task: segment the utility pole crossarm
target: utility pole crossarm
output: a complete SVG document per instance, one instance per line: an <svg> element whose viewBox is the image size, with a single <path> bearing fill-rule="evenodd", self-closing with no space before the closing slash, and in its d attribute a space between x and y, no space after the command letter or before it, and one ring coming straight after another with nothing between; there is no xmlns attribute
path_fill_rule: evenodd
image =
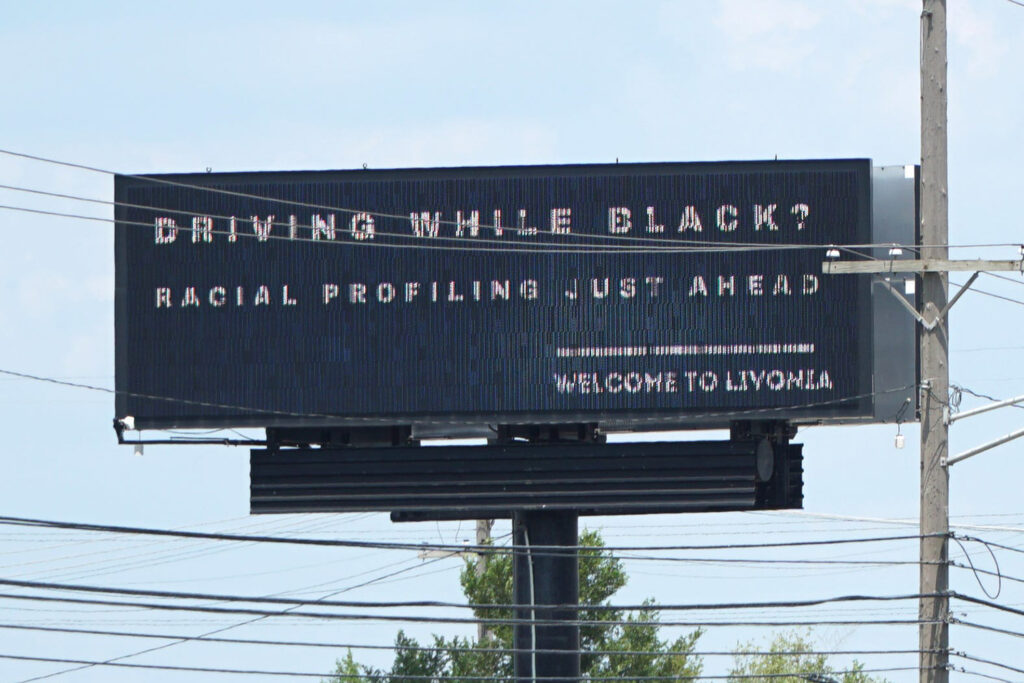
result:
<svg viewBox="0 0 1024 683"><path fill-rule="evenodd" d="M454 557L466 558L476 556L476 552L460 551L438 550L434 549L432 550L423 550L418 552L417 555L418 559L424 560L429 559L442 559Z"/></svg>
<svg viewBox="0 0 1024 683"><path fill-rule="evenodd" d="M1024 273L1024 261L1018 260L958 260L936 259L909 259L903 260L822 261L822 270L823 274L876 274L899 273L945 273L957 271L992 272L999 271L1014 271Z"/></svg>

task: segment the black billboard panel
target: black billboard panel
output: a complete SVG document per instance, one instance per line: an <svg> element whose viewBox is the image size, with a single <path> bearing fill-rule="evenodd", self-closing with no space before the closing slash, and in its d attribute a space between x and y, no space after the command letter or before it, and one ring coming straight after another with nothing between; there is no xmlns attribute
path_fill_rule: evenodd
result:
<svg viewBox="0 0 1024 683"><path fill-rule="evenodd" d="M861 276L827 278L820 274L824 244L865 244L871 241L871 166L868 160L559 166L122 176L116 178L116 355L117 417L132 416L138 428L395 424L442 425L529 422L600 422L630 428L720 424L730 418L865 420L872 417L870 284Z"/></svg>

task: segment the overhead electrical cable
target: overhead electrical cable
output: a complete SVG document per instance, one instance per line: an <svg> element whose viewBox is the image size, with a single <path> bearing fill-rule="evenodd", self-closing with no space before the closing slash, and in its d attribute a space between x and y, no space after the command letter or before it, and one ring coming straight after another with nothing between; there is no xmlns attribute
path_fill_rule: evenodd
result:
<svg viewBox="0 0 1024 683"><path fill-rule="evenodd" d="M241 410L257 413L287 416L292 417L321 417L325 418L338 417L325 414L309 413L300 413L268 409L261 409L249 407L215 403L190 399L161 396L138 393L61 380L53 378L0 369L0 374L41 382L103 393L129 396L138 398L214 408Z"/></svg>
<svg viewBox="0 0 1024 683"><path fill-rule="evenodd" d="M1020 616L1024 616L1024 609L1017 608L987 600L970 596L954 591L948 591L948 597L970 603L991 608L1000 611Z"/></svg>
<svg viewBox="0 0 1024 683"><path fill-rule="evenodd" d="M1004 399L997 398L987 394L976 391L958 384L951 384L950 386L953 391L962 393L966 393L972 396L997 403L1003 403ZM1024 401L1017 403L1009 404L1003 407L1012 407L1020 409L1024 409Z"/></svg>
<svg viewBox="0 0 1024 683"><path fill-rule="evenodd" d="M0 515L0 525L9 525L54 528L96 532L146 535L228 541L253 541L273 543L322 546L410 550L432 550L486 554L509 554L522 550L526 546L462 545L446 545L426 543L383 542L341 539L318 539L294 537L247 535L81 523ZM673 545L617 546L556 546L542 545L530 546L533 551L558 551L575 550L586 553L600 554L605 552L634 551L686 551L827 546L914 540L924 538L942 536L947 534L906 534L908 535L797 541L785 541L733 544L695 544Z"/></svg>
<svg viewBox="0 0 1024 683"><path fill-rule="evenodd" d="M156 610L218 614L239 614L272 617L286 616L338 621L423 623L438 624L467 624L514 625L521 624L554 625L565 623L556 619L525 619L494 617L461 617L297 611L276 611L264 609L199 605L187 605L153 602L124 601L7 593L0 593L0 599L115 607L133 607ZM910 594L893 596L841 596L816 600L780 601L761 603L728 603L685 606L688 610L705 611L755 608L760 609L813 606L855 601L899 601L938 596L940 594ZM872 625L919 624L924 622L916 620L778 620L716 621L715 625L776 626L831 625ZM703 626L706 622L677 620L609 620L576 620L580 626L610 625L663 626ZM539 612L570 608L582 611L595 611L598 606L586 605L548 606L532 606ZM274 599L261 601L273 604L330 605L327 601L282 601ZM676 609L681 606L646 605L639 608L648 612ZM258 603L261 599L243 600L230 601ZM504 606L509 609L515 606Z"/></svg>
<svg viewBox="0 0 1024 683"><path fill-rule="evenodd" d="M1000 579L1016 583L1024 583L1024 578L1017 577L1008 575L1004 573L975 567L957 562L951 561L949 566L970 571L979 574L1001 578Z"/></svg>
<svg viewBox="0 0 1024 683"><path fill-rule="evenodd" d="M128 638L161 639L226 644L311 648L345 649L404 652L443 652L513 654L532 652L532 649L509 647L439 647L395 644L381 645L375 644L314 641L210 637L163 633L144 633L128 631L41 626L26 624L0 623L0 629L48 633L58 633L78 635L95 635ZM592 655L657 656L755 656L765 654L761 651L731 650L718 651L628 650L581 649L578 653ZM803 649L798 650L773 651L772 655L789 656L809 656L820 655L833 656L900 655L921 654L919 649L833 650ZM565 654L569 650L537 649L538 654Z"/></svg>
<svg viewBox="0 0 1024 683"><path fill-rule="evenodd" d="M143 538L134 539L130 536L113 534L111 538L91 540L98 543L121 542L127 540L137 540L143 542L123 549L123 553L130 554L130 559L124 558L111 549L95 550L52 558L39 559L4 565L0 565L0 569L20 568L101 555L101 559L53 570L59 572L59 578L71 578L65 572L69 570L105 564L116 563L118 570L125 570L188 559L224 551L232 548L213 550L200 539L189 542L187 538L169 548L165 540L158 538L147 539ZM239 530L250 529L265 529L271 526L280 531L286 530L292 533L317 529L325 524L333 524L332 520L310 524L308 520L290 520L284 519L268 524L266 519L263 523L254 522L238 527ZM91 571L84 574L77 572L73 573L74 579L97 574ZM240 542L245 547L255 542ZM154 548L145 552L139 552L143 548ZM144 559L157 556L155 560ZM82 539L78 544L88 542Z"/></svg>
<svg viewBox="0 0 1024 683"><path fill-rule="evenodd" d="M871 522L914 527L919 527L919 522L915 519L890 519L871 517L844 515L829 513L818 513L801 510L776 510L771 514L784 515L795 515L849 522ZM1014 533L1024 533L1024 527L1019 527L999 525L984 525L955 522L949 526L959 529ZM1020 553L1024 551L1018 548L1007 547L1007 549L1016 550ZM766 514L760 513L748 512L748 514ZM991 544L995 547L1002 547L997 544Z"/></svg>
<svg viewBox="0 0 1024 683"><path fill-rule="evenodd" d="M409 216L370 211L359 208L343 207L305 202L217 188L199 184L176 181L153 175L121 173L88 165L54 159L11 150L0 149L0 154L112 176L120 176L152 183L201 191L259 201L271 202L307 208L357 214L361 213L407 221ZM914 250L931 247L969 248L1014 247L1018 243L993 243L962 245L895 245L891 242L842 245L833 244L803 245L778 245L802 249L821 249L836 248L850 250L854 249L903 247ZM661 238L634 237L619 235L591 235L570 232L566 234L574 237L585 236L590 238L665 241L677 244L681 241ZM13 186L1 186L7 189L45 194L60 194ZM760 248L766 246L759 243L733 243L739 248ZM62 195L62 198L102 203L107 201L77 197L73 195ZM511 231L518 230L510 227L481 224L480 229L493 229L497 227ZM716 245L728 245L729 243L696 241L695 244ZM439 220L441 224L458 226L459 222L455 220ZM857 254L872 260L878 260L866 254Z"/></svg>
<svg viewBox="0 0 1024 683"><path fill-rule="evenodd" d="M950 670L964 674L995 681L998 683L1019 683L1019 681L1015 681L997 676L966 669L963 667L959 667L950 665Z"/></svg>
<svg viewBox="0 0 1024 683"><path fill-rule="evenodd" d="M694 253L699 254L744 252L764 252L839 249L851 250L857 245L811 244L719 243L702 243L710 246L689 246L680 239L675 246L646 246L586 245L578 246L561 244L515 243L485 238L434 237L426 238L411 234L375 231L375 235L413 241L413 243L396 243L366 239L348 241L321 239L297 236L267 234L261 235L211 228L208 234L264 241L332 245L339 248L346 247L453 251L538 254L641 254L663 253L668 254ZM2 210L152 229L153 225L147 222L118 219L4 204L0 204ZM431 242L438 240L456 240L461 244L449 245L427 243L423 240ZM501 247L471 245L498 242ZM313 226L297 224L293 227L311 228ZM862 245L866 248L889 245ZM289 222L280 225L292 226Z"/></svg>
<svg viewBox="0 0 1024 683"><path fill-rule="evenodd" d="M296 606L307 605L312 601L268 596L170 591L91 585L17 580L0 578L0 585L44 590L94 593L139 597L220 602L257 603ZM645 604L610 604L590 605L568 604L544 606L490 603L480 604L430 600L406 601L358 601L321 599L315 601L318 606L331 607L373 609L406 608L427 608L470 609L475 611L520 610L524 609L608 612L623 611L650 611L652 606ZM771 609L816 606L835 603L856 602L889 602L922 598L918 593L897 595L847 595L813 599L751 602L659 604L656 611L695 611L749 609Z"/></svg>
<svg viewBox="0 0 1024 683"><path fill-rule="evenodd" d="M0 154L51 164L79 169L111 176L120 176L150 183L195 190L252 200L271 202L312 209L327 210L353 214L368 213L375 216L405 220L409 216L368 211L357 209L290 200L243 192L172 180L162 177L140 174L125 174L101 168L8 150L0 149ZM440 222L447 225L458 225L458 221L445 220ZM481 225L481 228L493 228L497 226Z"/></svg>
<svg viewBox="0 0 1024 683"><path fill-rule="evenodd" d="M66 658L28 656L0 653L0 659L57 663L153 670L291 677L301 677L327 679L337 675L333 673L237 669L115 662ZM402 674L402 680L419 681L514 681L514 677L504 676L482 676L461 674L457 676ZM799 672L789 672L773 674L701 675L685 678L689 680L767 680L798 676ZM887 668L865 669L833 672L839 675L846 673L881 673L913 670L917 667L891 667ZM676 675L654 676L630 675L630 681L679 681L680 677ZM378 678L378 674L344 674L344 677L372 681ZM536 681L566 682L566 677L535 676L530 679Z"/></svg>
<svg viewBox="0 0 1024 683"><path fill-rule="evenodd" d="M981 663L1017 673L1024 674L1024 668L1020 668L996 661L982 658L974 656L965 652L951 650L950 655L978 663Z"/></svg>
<svg viewBox="0 0 1024 683"><path fill-rule="evenodd" d="M873 248L892 247L892 244L812 245L795 243L772 245L759 242L743 242L677 239L569 232L558 234L578 239L612 240L612 245L588 245L619 253L623 247L613 245L621 242L634 249L648 244L670 246L666 250L674 253L680 249L703 251L755 250L764 247L771 249L817 249L838 248L864 258L872 258L854 250L860 248ZM239 216L210 213L199 209L179 209L99 199L16 186L0 184L0 189L110 206L179 214L224 220L239 220ZM408 233L398 233L375 229L375 235L429 242L442 241L463 244L494 244L509 245L508 240L479 237L464 237L439 235L427 237ZM408 216L362 210L323 208L330 210L408 221ZM338 243L337 240L267 234L265 238L297 242ZM318 227L311 224L266 220L261 223L272 227L299 228L311 231ZM515 227L480 224L479 230L498 229L512 233L535 234L534 229L527 230ZM549 247L559 250L573 247L562 242L532 241L522 246ZM211 233L250 239L260 239L259 235L211 229ZM153 228L153 223L112 219L114 223ZM438 220L439 224L459 225L457 221ZM65 217L78 217L78 214L58 214ZM17 207L3 206L10 210L21 210ZM196 189L210 189L203 186L195 186ZM282 201L266 197L267 201ZM186 231L191 228L180 227Z"/></svg>
<svg viewBox="0 0 1024 683"><path fill-rule="evenodd" d="M1017 547L983 539L973 536L956 534L956 538L961 540L978 542L988 546L1005 550L1019 554L1024 554L1024 549ZM1004 530L1024 532L1024 528L1009 527L1005 527Z"/></svg>
<svg viewBox="0 0 1024 683"><path fill-rule="evenodd" d="M988 271L982 271L983 274L994 278L1002 280L1021 285L1024 285L1024 279L1020 279L1014 278L996 273ZM1021 274L1024 276L1024 273Z"/></svg>
<svg viewBox="0 0 1024 683"><path fill-rule="evenodd" d="M8 370L0 368L0 374L45 383L97 392L180 404L290 417L340 419L351 422L358 421L378 421L373 417L347 416L317 413L302 413L270 409L265 409L175 397L148 394L59 380L55 378ZM905 391L917 386L914 384L905 386L840 398L786 406L692 415L687 416L692 419L711 416L718 418L770 414L851 402L870 397ZM464 424L465 420L431 418L414 420L418 424L436 425L457 424ZM656 416L644 417L639 416L631 418L633 423L651 422L665 422L665 416ZM237 445L249 443L257 444L266 443L261 441L236 441L218 440L230 445ZM130 445L133 441L127 439L124 443ZM186 440L178 443L190 443Z"/></svg>
<svg viewBox="0 0 1024 683"><path fill-rule="evenodd" d="M1005 629L988 625L984 625L979 623L966 621L953 617L950 622L950 623L964 626L980 630L983 630L1019 638L1024 638L1024 632Z"/></svg>
<svg viewBox="0 0 1024 683"><path fill-rule="evenodd" d="M1009 297L973 287L967 290L967 293L973 293L983 295L1019 305L1024 305L1024 300L1017 299ZM961 288L964 284L950 281L950 283Z"/></svg>
<svg viewBox="0 0 1024 683"><path fill-rule="evenodd" d="M426 566L438 563L455 555L447 557L436 557L425 560L414 566L404 567L370 579L338 589L334 589L326 595L316 599L306 600L300 604L312 604L329 597L368 586L387 583L389 579L421 569ZM417 560L419 558L410 558L410 559L392 563L361 572L339 579L308 585L274 594L276 596L283 596L317 588L323 588L373 572L400 566ZM421 573L411 579L428 574Z"/></svg>
<svg viewBox="0 0 1024 683"><path fill-rule="evenodd" d="M41 572L23 571L9 578L31 578L35 580L77 580L116 573L120 573L163 564L193 560L197 558L236 550L241 547L254 546L256 542L241 542L214 548L200 539L172 539L169 545L166 539L116 535L112 538L94 539L98 544L129 540L145 541L119 550L106 549L3 565L5 569L15 568L36 567L78 558L101 556L100 558L70 566L55 567ZM299 524L291 520L281 520L272 526L282 530L286 529L293 532L317 528L324 523L311 525L307 523ZM268 528L266 523L250 523L239 528ZM140 552L140 548L154 548L145 552Z"/></svg>
<svg viewBox="0 0 1024 683"><path fill-rule="evenodd" d="M639 254L662 253L712 253L732 251L775 251L812 248L804 245L760 245L749 247L732 247L726 246L719 248L691 247L639 247L587 246L579 247L568 245L545 247L528 244L514 246L504 241L505 247L470 246L464 243L471 241L478 242L485 238L453 238L462 240L463 245L442 245L419 242L411 244L403 243L399 244L369 240L340 241L336 240L318 240L308 237L269 234L262 236L244 233L232 233L228 230L221 230L210 228L211 235L235 236L262 241L301 243L307 242L319 245L332 245L338 248L346 247L454 251L543 254L556 253L579 254L635 253ZM4 210L80 220L152 228L150 223L39 209L28 207L0 204L0 209ZM421 240L425 238L397 233L374 233L402 239ZM824 246L815 246L814 249L824 249Z"/></svg>
<svg viewBox="0 0 1024 683"><path fill-rule="evenodd" d="M153 183L202 191L253 200L279 203L311 209L328 210L352 214L365 213L380 217L408 220L408 216L371 211L283 199L207 186L140 174L120 174L114 171L72 162L68 162L9 150L0 149L0 154L51 164L79 169L111 176L120 176ZM642 238L614 235L586 235L590 237L599 237L603 239L625 239L660 240L665 238ZM853 247L891 247L891 244L867 244L865 245L849 245ZM814 247L819 249L840 248L840 245L825 244ZM33 192L31 189L12 186L4 186L8 189ZM458 221L448 220L440 220L442 224L459 226ZM499 227L492 225L480 225L481 229ZM93 200L85 197L85 201L103 202L103 200ZM792 245L799 248L809 248L805 245ZM70 194L63 198L78 199ZM721 244L716 242L703 242L703 244ZM580 236L580 233L570 233L571 236Z"/></svg>
<svg viewBox="0 0 1024 683"><path fill-rule="evenodd" d="M189 641L184 639L179 639L171 642L135 651L107 659L102 662L84 664L72 668L46 674L21 681L18 683L28 683L51 678L99 665L118 662L138 656L170 648ZM304 605L315 604L317 600L302 602L279 612L256 615L243 621L219 627L199 635L205 637L214 635L259 622L272 616L279 616L286 615ZM320 598L320 600L332 597L342 593L375 583L381 579L397 575L409 571L414 568L406 567L377 578L369 580L359 584L336 590ZM430 564L438 560L428 560L419 566Z"/></svg>

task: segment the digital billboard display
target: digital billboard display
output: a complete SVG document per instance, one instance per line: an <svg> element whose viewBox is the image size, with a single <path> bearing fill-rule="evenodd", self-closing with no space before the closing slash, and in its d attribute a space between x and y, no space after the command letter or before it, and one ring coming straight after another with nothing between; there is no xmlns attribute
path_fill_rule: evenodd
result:
<svg viewBox="0 0 1024 683"><path fill-rule="evenodd" d="M630 428L684 424L719 424L731 418L858 420L872 416L871 282L860 276L822 276L823 245L871 243L871 165L869 160L685 163L122 176L116 177L116 416L132 416L138 428L230 426L604 422Z"/></svg>

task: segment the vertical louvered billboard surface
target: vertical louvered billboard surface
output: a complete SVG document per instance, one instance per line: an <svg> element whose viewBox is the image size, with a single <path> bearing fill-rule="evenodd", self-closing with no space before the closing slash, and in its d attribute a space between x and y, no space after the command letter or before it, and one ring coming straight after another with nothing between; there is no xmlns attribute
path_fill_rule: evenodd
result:
<svg viewBox="0 0 1024 683"><path fill-rule="evenodd" d="M443 433L445 425L596 422L621 428L720 425L734 419L861 421L872 417L872 326L870 281L862 276L827 277L820 272L826 246L871 243L871 163L867 160L630 164L123 176L116 177L116 416L132 416L138 428L339 425L429 425Z"/></svg>

